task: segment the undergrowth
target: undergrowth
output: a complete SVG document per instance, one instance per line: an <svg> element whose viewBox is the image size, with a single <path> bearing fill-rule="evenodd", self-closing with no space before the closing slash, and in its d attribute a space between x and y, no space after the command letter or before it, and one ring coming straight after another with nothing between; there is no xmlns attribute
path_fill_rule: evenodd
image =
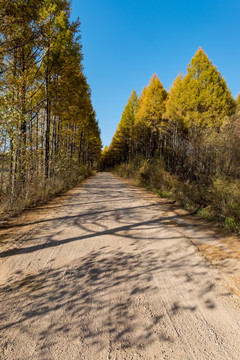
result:
<svg viewBox="0 0 240 360"><path fill-rule="evenodd" d="M5 220L20 213L25 209L33 207L41 203L46 202L52 199L63 192L68 190L75 186L85 179L93 174L93 171L86 167L82 166L72 170L71 173L67 172L60 177L58 176L47 179L37 179L29 184L27 191L24 194L17 196L13 199L6 197L2 196L0 200L0 219Z"/></svg>
<svg viewBox="0 0 240 360"><path fill-rule="evenodd" d="M138 184L150 190L159 196L165 198L169 198L175 201L189 211L196 212L202 217L208 220L220 222L226 229L240 233L240 179L231 180L219 175L214 178L208 183L192 182L188 180L183 181L176 175L168 172L163 161L158 159L144 159L138 158L133 161L126 164L122 164L114 168L113 172L122 177L134 180Z"/></svg>

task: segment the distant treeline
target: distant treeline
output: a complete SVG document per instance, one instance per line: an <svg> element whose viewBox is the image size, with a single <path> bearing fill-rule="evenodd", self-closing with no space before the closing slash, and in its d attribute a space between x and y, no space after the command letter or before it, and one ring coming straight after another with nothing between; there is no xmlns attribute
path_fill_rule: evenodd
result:
<svg viewBox="0 0 240 360"><path fill-rule="evenodd" d="M87 173L99 159L101 152L101 144L99 128L91 102L89 86L83 73L81 45L79 31L79 21L70 22L70 0L0 0L0 157L0 213L10 209L21 208L69 186Z"/></svg>
<svg viewBox="0 0 240 360"><path fill-rule="evenodd" d="M151 78L149 86L144 88L140 97L133 91L124 110L116 132L109 147L105 147L102 157L102 165L103 169L113 168L122 175L137 178L141 183L153 187L166 196L171 196L191 208L199 209L202 214L209 218L223 219L227 227L235 229L239 227L240 219L240 96L234 99L224 79L203 50L199 48L187 68L187 75L178 75L169 92L166 91L156 75Z"/></svg>

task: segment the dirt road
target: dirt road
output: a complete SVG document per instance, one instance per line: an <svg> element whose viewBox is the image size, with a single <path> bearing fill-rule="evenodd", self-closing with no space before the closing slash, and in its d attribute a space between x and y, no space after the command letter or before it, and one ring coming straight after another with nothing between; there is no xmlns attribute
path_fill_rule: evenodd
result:
<svg viewBox="0 0 240 360"><path fill-rule="evenodd" d="M92 178L83 185L72 190L60 199L54 201L40 211L37 218L26 217L10 231L10 237L19 239L12 244L5 234L1 249L0 276L1 293L0 324L0 359L26 360L31 359L60 360L124 360L151 359L164 360L207 359L221 360L240 359L240 310L239 299L228 290L218 270L212 267L191 241L189 233L197 235L200 240L209 236L202 230L180 226L182 218L167 212L148 198L141 198L137 189L127 186L112 174L102 173Z"/></svg>

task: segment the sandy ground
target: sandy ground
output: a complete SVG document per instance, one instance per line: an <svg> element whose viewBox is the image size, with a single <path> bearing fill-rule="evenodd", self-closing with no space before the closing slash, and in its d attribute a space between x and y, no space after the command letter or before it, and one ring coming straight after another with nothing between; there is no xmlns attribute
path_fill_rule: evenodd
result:
<svg viewBox="0 0 240 360"><path fill-rule="evenodd" d="M130 185L108 173L101 173L46 205L22 215L11 223L11 228L1 229L0 291L0 359L26 360L30 359L59 360L79 359L90 360L135 360L139 359L176 360L192 359L227 360L240 358L240 303L238 293L239 260L240 246L237 238L226 236L186 213L170 205L145 191Z"/></svg>

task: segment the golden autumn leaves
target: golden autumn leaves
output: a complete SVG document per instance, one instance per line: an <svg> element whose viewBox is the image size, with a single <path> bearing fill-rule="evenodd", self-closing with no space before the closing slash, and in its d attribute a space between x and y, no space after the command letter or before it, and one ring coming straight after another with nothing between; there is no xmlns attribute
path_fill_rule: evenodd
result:
<svg viewBox="0 0 240 360"><path fill-rule="evenodd" d="M82 60L82 54L79 31L79 21L70 22L70 13L71 5L69 0L39 0L19 1L0 0L1 12L0 25L0 153L4 170L0 174L1 197L0 202L6 203L10 201L12 207L20 198L22 204L34 202L49 192L59 191L70 183L77 180L84 168L91 168L97 164L101 153L101 145L100 132L91 100L91 92L83 71Z"/></svg>
<svg viewBox="0 0 240 360"><path fill-rule="evenodd" d="M166 91L156 74L153 75L148 86L144 88L138 99L135 90L131 95L125 108L120 122L109 149L109 153L105 152L105 157L107 157L109 163L117 163L133 158L133 154L141 154L144 156L153 156L156 152L160 153L169 141L169 138L173 132L181 133L185 137L197 129L211 127L220 128L226 116L230 116L236 111L236 104L224 79L203 50L199 48L187 68L187 74L177 76L169 92Z"/></svg>

